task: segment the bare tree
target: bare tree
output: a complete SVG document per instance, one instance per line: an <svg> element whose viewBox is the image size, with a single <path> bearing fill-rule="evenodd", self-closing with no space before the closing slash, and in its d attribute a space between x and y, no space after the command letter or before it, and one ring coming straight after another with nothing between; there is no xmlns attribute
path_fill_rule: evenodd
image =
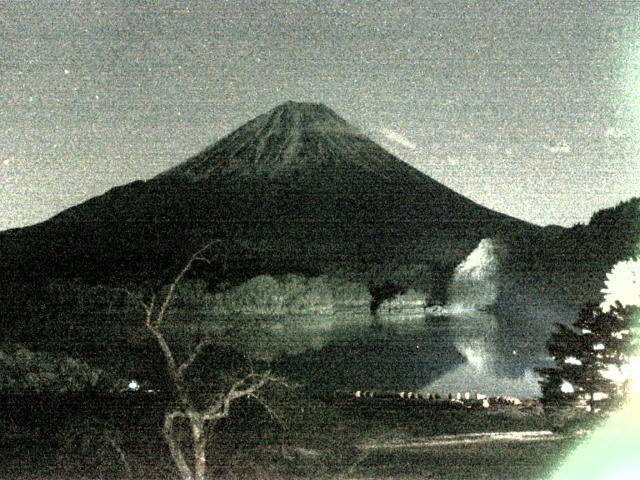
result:
<svg viewBox="0 0 640 480"><path fill-rule="evenodd" d="M188 352L186 358L179 364L160 327L166 319L167 312L175 296L177 286L197 261L211 263L204 254L211 249L216 242L210 242L193 254L174 279L158 292L151 294L147 300L127 290L123 290L143 308L145 313L145 327L155 338L162 352L168 373L177 395L178 405L173 409L166 412L164 417L163 434L168 445L172 459L180 474L182 480L204 480L206 473L206 450L207 442L206 429L229 415L231 405L235 400L243 397L257 399L271 414L271 411L258 396L259 391L269 383L279 383L284 385L283 380L274 376L270 370L259 373L251 373L234 382L226 392L218 392L203 405L194 398L187 387L186 375L196 359L205 348L212 343L211 338L205 336ZM173 428L177 419L187 420L191 431L193 454L193 464L189 465Z"/></svg>

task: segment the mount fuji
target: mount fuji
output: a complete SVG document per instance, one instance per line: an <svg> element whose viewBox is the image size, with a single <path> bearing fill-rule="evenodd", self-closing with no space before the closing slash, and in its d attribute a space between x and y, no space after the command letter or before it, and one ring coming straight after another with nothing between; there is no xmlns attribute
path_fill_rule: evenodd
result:
<svg viewBox="0 0 640 480"><path fill-rule="evenodd" d="M62 277L101 281L114 276L151 275L176 265L206 240L219 239L225 244L225 276L245 278L262 273L317 273L338 268L367 268L371 265L458 264L475 248L481 239L498 235L526 235L540 228L481 206L437 182L385 150L323 104L287 102L259 116L186 161L147 181L138 181L112 189L34 226L0 233L0 256L4 271L18 278Z"/></svg>

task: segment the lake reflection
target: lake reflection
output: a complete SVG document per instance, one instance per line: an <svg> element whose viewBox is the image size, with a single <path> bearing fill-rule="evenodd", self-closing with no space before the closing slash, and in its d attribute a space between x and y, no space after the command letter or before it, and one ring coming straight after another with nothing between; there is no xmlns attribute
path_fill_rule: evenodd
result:
<svg viewBox="0 0 640 480"><path fill-rule="evenodd" d="M319 315L273 322L260 337L258 348L280 353L274 363L283 374L319 392L339 390L376 389L427 391L444 393L461 391L480 392L491 395L507 394L530 397L540 394L533 368L545 363L544 342L531 342L529 337L506 334L505 323L490 313L472 311L426 316L420 311L381 313L375 320L367 314L348 312L331 315Z"/></svg>

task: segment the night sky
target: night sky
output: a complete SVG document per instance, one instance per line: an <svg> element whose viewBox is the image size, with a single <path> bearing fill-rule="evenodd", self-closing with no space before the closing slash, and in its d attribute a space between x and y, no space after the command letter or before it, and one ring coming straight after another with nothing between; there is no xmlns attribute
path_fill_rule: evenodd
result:
<svg viewBox="0 0 640 480"><path fill-rule="evenodd" d="M254 117L287 100L322 102L394 153L432 177L483 205L538 224L586 222L593 212L640 193L640 1L619 1L479 2L293 2L0 0L0 230L35 223L117 185L149 178L182 161Z"/></svg>

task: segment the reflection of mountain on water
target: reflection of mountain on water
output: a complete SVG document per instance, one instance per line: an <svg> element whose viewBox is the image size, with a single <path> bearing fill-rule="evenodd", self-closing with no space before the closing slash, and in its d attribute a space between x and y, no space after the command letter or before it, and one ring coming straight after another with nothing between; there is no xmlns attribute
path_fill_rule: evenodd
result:
<svg viewBox="0 0 640 480"><path fill-rule="evenodd" d="M522 298L515 295L504 296L506 284L503 269L509 255L504 244L492 239L483 239L467 258L456 267L448 289L448 304L439 308L436 314L450 317L451 334L455 337L454 343L467 362L448 373L430 387L466 388L499 394L506 393L525 395L534 395L540 392L533 368L545 364L547 360L545 343L554 321L557 317L558 309L547 304L541 296L537 302L532 298L533 292L529 289Z"/></svg>
<svg viewBox="0 0 640 480"><path fill-rule="evenodd" d="M546 365L547 359L545 342L557 309L547 307L543 300L534 301L530 290L525 298L514 295L504 296L504 277L505 247L498 241L485 238L455 270L449 287L449 302L445 305L424 307L420 299L409 297L383 309L373 317L359 310L341 311L331 314L281 315L258 320L250 318L234 321L234 336L230 347L270 362L283 375L317 392L331 392L337 389L431 390L440 392L473 391L496 395L501 394L535 396L540 392L533 368Z"/></svg>
<svg viewBox="0 0 640 480"><path fill-rule="evenodd" d="M337 389L353 389L427 390L442 392L457 391L480 391L484 393L534 396L538 394L537 380L532 368L544 362L545 350L525 336L507 335L500 327L505 324L494 315L486 312L468 311L463 313L424 318L419 316L398 314L382 315L374 322L366 314L333 319L329 329L309 328L309 335L314 336L315 347L283 356L274 365L284 375L307 386L317 392L330 392Z"/></svg>
<svg viewBox="0 0 640 480"><path fill-rule="evenodd" d="M540 394L534 368L545 365L548 361L545 342L558 310L543 301L533 301L531 289L523 299L514 294L504 298L503 264L506 254L505 247L498 241L484 239L455 270L448 289L449 300L447 305L417 308L382 309L376 317L346 312L338 315L310 316L303 320L298 318L282 319L264 329L258 341L262 351L269 352L285 375L321 392L343 389L431 390L440 392L473 391L496 395L504 394L534 396Z"/></svg>
<svg viewBox="0 0 640 480"><path fill-rule="evenodd" d="M418 389L462 363L464 359L448 336L447 320L430 327L423 319L395 316L381 319L379 323L374 323L363 317L362 321L336 327L329 335L327 342L322 348L283 358L278 366L288 377L304 382L311 388L318 391L332 391L338 389Z"/></svg>
<svg viewBox="0 0 640 480"><path fill-rule="evenodd" d="M425 390L438 391L472 391L493 395L502 395L507 394L531 397L539 394L539 388L533 368L541 365L545 362L546 352L544 344L534 340L535 337L515 332L507 327L504 320L491 313L475 311L467 311L450 317L449 328L453 343L466 360L426 386Z"/></svg>
<svg viewBox="0 0 640 480"><path fill-rule="evenodd" d="M539 327L549 324L555 310L546 310L543 302L535 302L529 311L522 306L532 304L513 297L513 303L497 302L501 288L501 272L506 253L503 245L491 239L484 239L455 270L448 289L448 301L446 305L425 308L426 317L407 315L407 311L375 317L332 321L331 328L321 331L310 326L299 331L304 335L313 337L315 348L291 353L278 363L287 375L302 382L319 391L329 391L337 389L367 389L428 390L440 392L473 391L494 395L504 394L534 396L540 394L533 368L547 363L545 343L548 331ZM548 315L546 322L540 322L540 315Z"/></svg>

